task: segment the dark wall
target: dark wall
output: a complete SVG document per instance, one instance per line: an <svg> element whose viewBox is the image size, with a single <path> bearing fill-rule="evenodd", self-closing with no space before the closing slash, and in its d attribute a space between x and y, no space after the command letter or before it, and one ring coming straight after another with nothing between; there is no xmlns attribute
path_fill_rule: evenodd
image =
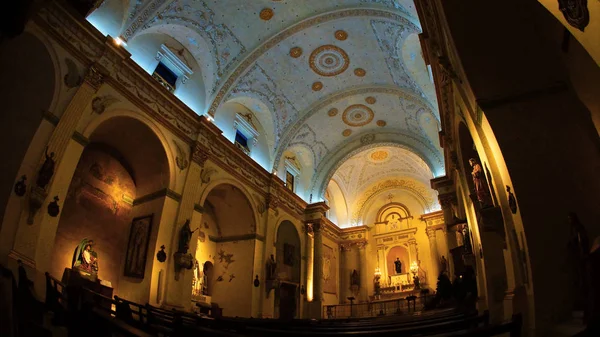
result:
<svg viewBox="0 0 600 337"><path fill-rule="evenodd" d="M49 54L46 48L38 38L28 33L24 33L15 38L4 40L0 46L0 142L2 157L0 161L0 211L0 227L4 214L6 205L14 184L19 176L19 169L31 141L42 120L42 111L48 110L52 101L55 89L55 70ZM28 186L33 182L35 177L28 177Z"/></svg>

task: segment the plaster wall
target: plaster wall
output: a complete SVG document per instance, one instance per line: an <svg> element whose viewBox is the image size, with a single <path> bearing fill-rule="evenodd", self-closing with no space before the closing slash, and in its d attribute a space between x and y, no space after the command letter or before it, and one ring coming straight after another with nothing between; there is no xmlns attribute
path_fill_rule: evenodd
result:
<svg viewBox="0 0 600 337"><path fill-rule="evenodd" d="M216 243L217 255L214 266L215 266L214 274L215 280L212 301L221 307L225 316L236 317L250 317L252 314L252 282L254 278L252 274L252 268L254 261L255 240L246 240L242 241L222 242ZM225 256L231 254L231 261L229 264L226 259L221 258L222 254Z"/></svg>

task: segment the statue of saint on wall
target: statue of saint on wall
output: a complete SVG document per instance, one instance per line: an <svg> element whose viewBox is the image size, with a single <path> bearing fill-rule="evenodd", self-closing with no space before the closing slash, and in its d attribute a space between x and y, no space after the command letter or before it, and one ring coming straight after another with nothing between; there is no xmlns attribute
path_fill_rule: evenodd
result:
<svg viewBox="0 0 600 337"><path fill-rule="evenodd" d="M190 221L188 218L180 230L180 236L178 246L178 253L185 254L187 254L189 247L189 243L191 239L193 232L190 227Z"/></svg>
<svg viewBox="0 0 600 337"><path fill-rule="evenodd" d="M39 171L36 183L38 187L43 188L47 186L51 179L54 173L55 163L54 156L55 156L54 152L48 153L48 148L46 148L45 157L46 158Z"/></svg>
<svg viewBox="0 0 600 337"><path fill-rule="evenodd" d="M402 272L402 264L398 257L397 257L396 261L394 261L395 266L395 270L396 274L401 274Z"/></svg>
<svg viewBox="0 0 600 337"><path fill-rule="evenodd" d="M274 280L276 279L276 275L277 263L275 262L274 255L271 254L270 257L271 258L267 260L267 266L266 264L267 269L267 273L266 274L267 280Z"/></svg>
<svg viewBox="0 0 600 337"><path fill-rule="evenodd" d="M73 255L72 264L72 268L80 272L84 276L86 276L95 281L97 278L99 268L98 265L98 258L97 254L93 249L94 241L86 238L82 240L76 248Z"/></svg>
<svg viewBox="0 0 600 337"><path fill-rule="evenodd" d="M445 257L446 256L442 256L440 260L441 269L440 270L440 274L447 272L448 268L448 263Z"/></svg>
<svg viewBox="0 0 600 337"><path fill-rule="evenodd" d="M360 278L358 273L357 270L354 269L351 274L350 281L351 279L351 286L359 286L360 284Z"/></svg>
<svg viewBox="0 0 600 337"><path fill-rule="evenodd" d="M483 207L487 206L488 194L483 170L481 166L475 158L469 159L469 163L473 169L471 172L477 198L481 205Z"/></svg>

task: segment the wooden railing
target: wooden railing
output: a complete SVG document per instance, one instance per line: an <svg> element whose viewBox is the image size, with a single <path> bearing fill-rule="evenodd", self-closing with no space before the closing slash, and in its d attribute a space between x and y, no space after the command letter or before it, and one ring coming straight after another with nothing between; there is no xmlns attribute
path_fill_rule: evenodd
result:
<svg viewBox="0 0 600 337"><path fill-rule="evenodd" d="M404 298L382 301L351 304L327 305L323 307L323 313L322 318L327 319L371 317L397 315L412 313L423 310L427 299L433 296L424 296L420 297L412 296L408 296L411 298Z"/></svg>

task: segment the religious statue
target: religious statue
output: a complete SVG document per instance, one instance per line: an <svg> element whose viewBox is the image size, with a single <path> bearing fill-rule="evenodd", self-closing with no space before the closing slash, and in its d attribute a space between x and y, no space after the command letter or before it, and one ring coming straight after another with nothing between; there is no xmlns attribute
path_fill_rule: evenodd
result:
<svg viewBox="0 0 600 337"><path fill-rule="evenodd" d="M360 280L359 275L356 269L354 269L351 274L350 281L351 279L351 286L359 286L360 284Z"/></svg>
<svg viewBox="0 0 600 337"><path fill-rule="evenodd" d="M46 158L39 171L37 181L36 183L38 187L43 188L47 186L51 179L54 173L55 164L54 157L55 156L54 152L48 153L48 148L46 148L45 156Z"/></svg>
<svg viewBox="0 0 600 337"><path fill-rule="evenodd" d="M380 295L381 288L380 281L380 275L375 275L374 280L374 291L376 296Z"/></svg>
<svg viewBox="0 0 600 337"><path fill-rule="evenodd" d="M267 262L267 276L266 274L267 280L275 280L276 278L276 274L277 264L275 261L273 253L272 255L271 253L270 258Z"/></svg>
<svg viewBox="0 0 600 337"><path fill-rule="evenodd" d="M440 261L441 267L440 274L447 272L447 267L448 267L446 258L444 257L446 256L442 256Z"/></svg>
<svg viewBox="0 0 600 337"><path fill-rule="evenodd" d="M413 278L414 288L416 289L420 289L420 279L418 275L414 275Z"/></svg>
<svg viewBox="0 0 600 337"><path fill-rule="evenodd" d="M180 235L178 249L178 253L185 254L188 252L189 247L189 243L191 239L193 232L190 227L190 221L188 218L180 230Z"/></svg>
<svg viewBox="0 0 600 337"><path fill-rule="evenodd" d="M402 264L398 257L397 257L396 261L394 261L395 266L395 270L396 274L401 274L402 272Z"/></svg>
<svg viewBox="0 0 600 337"><path fill-rule="evenodd" d="M86 238L82 240L76 248L73 255L72 264L72 268L78 270L82 275L87 276L93 279L97 279L98 269L98 260L97 253L93 249L94 241Z"/></svg>
<svg viewBox="0 0 600 337"><path fill-rule="evenodd" d="M486 201L487 193L484 179L485 179L482 167L474 158L469 159L469 163L473 169L472 176L478 201L482 204L482 206L486 205Z"/></svg>

